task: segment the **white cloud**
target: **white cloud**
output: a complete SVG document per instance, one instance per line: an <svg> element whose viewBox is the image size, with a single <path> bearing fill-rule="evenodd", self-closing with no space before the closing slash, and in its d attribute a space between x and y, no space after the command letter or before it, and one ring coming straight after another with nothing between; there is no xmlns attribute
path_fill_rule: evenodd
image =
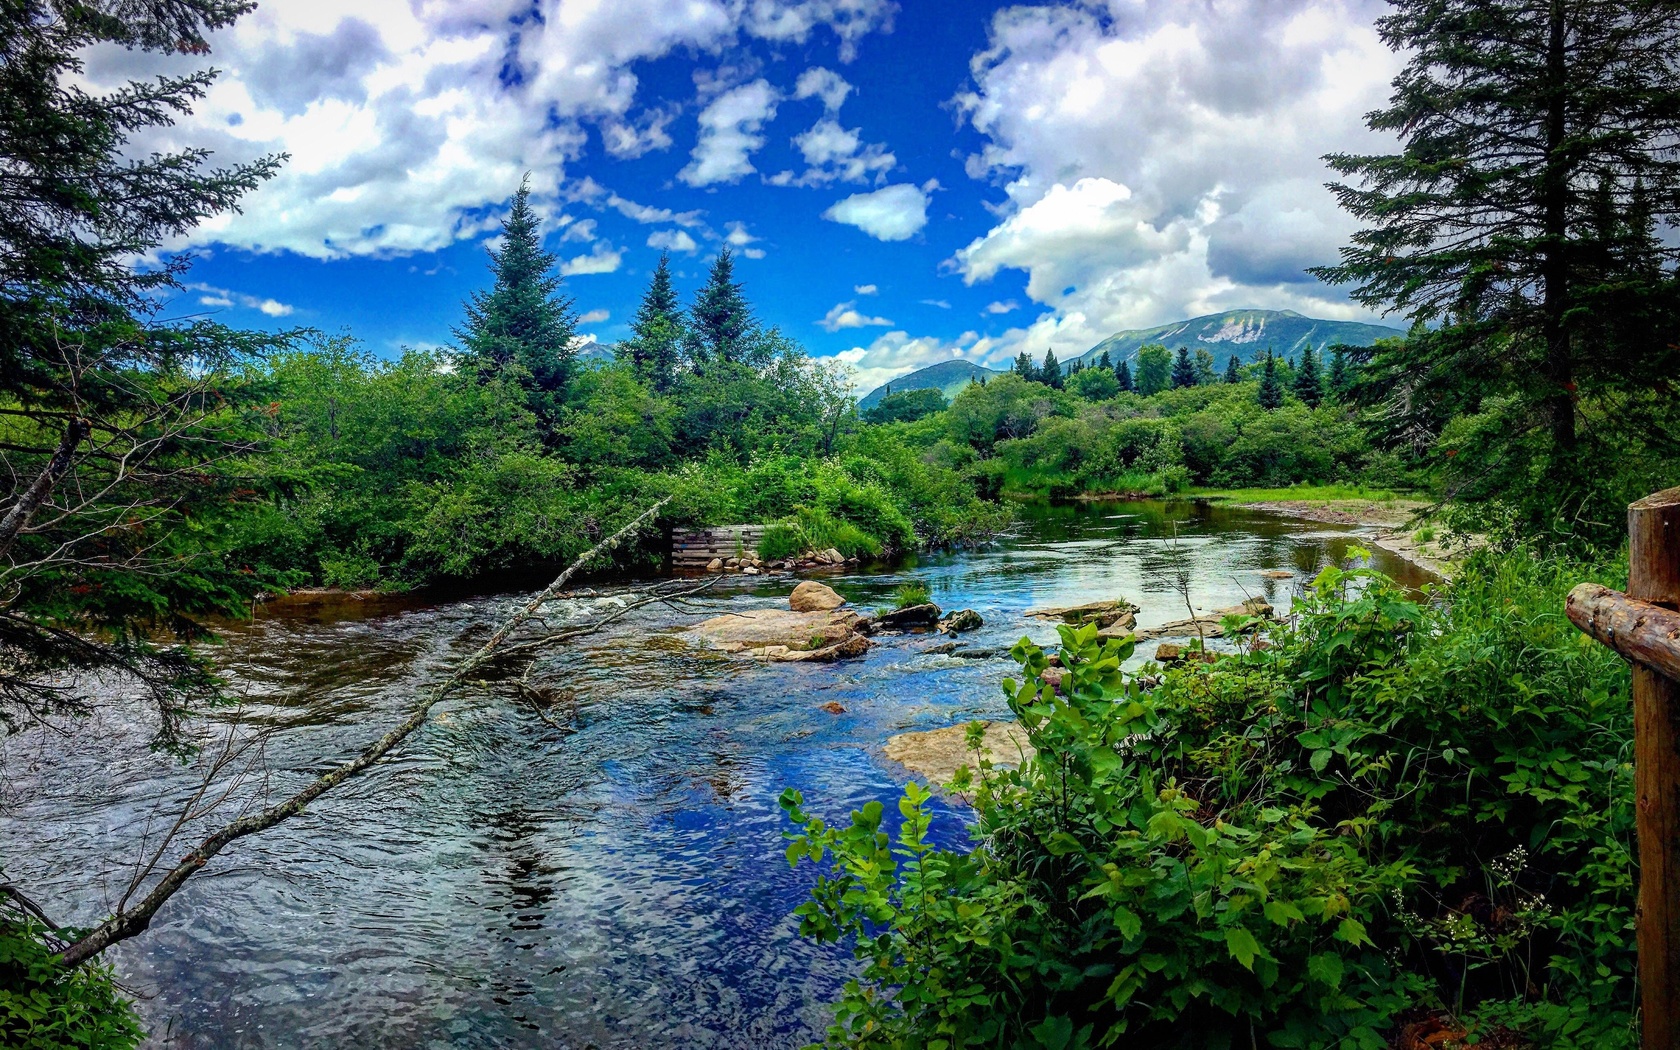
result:
<svg viewBox="0 0 1680 1050"><path fill-rule="evenodd" d="M694 253L699 246L685 230L661 230L650 234L646 242L648 247L683 253Z"/></svg>
<svg viewBox="0 0 1680 1050"><path fill-rule="evenodd" d="M798 100L820 97L826 110L830 112L837 111L853 88L847 81L836 73L823 67L810 67L803 71L796 82L793 97Z"/></svg>
<svg viewBox="0 0 1680 1050"><path fill-rule="evenodd" d="M1019 308L1019 304L1013 299L1005 301L995 301L988 304L984 309L985 313L993 315L1003 315L1014 311Z"/></svg>
<svg viewBox="0 0 1680 1050"><path fill-rule="evenodd" d="M764 145L765 139L760 132L764 124L775 115L780 93L765 80L761 78L724 92L708 104L699 116L699 136L689 164L678 173L678 178L688 185L697 187L734 182L756 170L751 164L750 155Z"/></svg>
<svg viewBox="0 0 1680 1050"><path fill-rule="evenodd" d="M957 98L958 111L988 142L967 164L975 178L1002 180L1005 196L995 227L957 253L951 263L970 285L1010 268L1027 273L1029 298L1053 309L1001 338L999 351L1089 345L1113 331L1239 306L1286 307L1321 316L1361 317L1367 314L1302 273L1305 266L1332 261L1354 226L1321 185L1333 177L1319 158L1333 151L1386 151L1394 145L1364 128L1362 114L1383 104L1400 61L1377 38L1372 22L1385 9L1380 0L1297 0L1201 5L1135 0L1100 16L1082 7L1008 7L993 17L990 48L973 59L973 88Z"/></svg>
<svg viewBox="0 0 1680 1050"><path fill-rule="evenodd" d="M929 337L912 337L902 329L882 333L866 346L855 346L836 355L855 368L858 384L858 395L862 396L883 384L908 373L940 362L958 359L980 361L994 350L993 344L970 330L952 341Z"/></svg>
<svg viewBox="0 0 1680 1050"><path fill-rule="evenodd" d="M951 309L951 302L941 299L923 299L919 301L921 305L925 305L947 310Z"/></svg>
<svg viewBox="0 0 1680 1050"><path fill-rule="evenodd" d="M88 52L87 80L108 89L128 79L213 65L225 71L192 113L173 128L152 130L134 143L142 151L208 146L221 163L286 151L291 157L278 176L245 198L242 214L218 216L168 248L217 242L255 251L286 250L317 258L394 255L435 250L494 231L502 204L530 171L535 202L554 199L568 181L567 169L589 146L592 126L608 152L625 157L668 147L673 109L645 107L636 64L681 50L719 54L745 37L795 44L831 32L849 54L866 34L890 26L890 0L614 0L613 4L567 0L367 0L337 5L295 1L266 4L212 38L213 55L163 59L105 46Z"/></svg>
<svg viewBox="0 0 1680 1050"><path fill-rule="evenodd" d="M605 242L596 244L590 254L577 256L561 263L560 270L562 276L614 273L621 267L622 253Z"/></svg>
<svg viewBox="0 0 1680 1050"><path fill-rule="evenodd" d="M862 284L854 286L854 293L861 296L870 296L878 294L878 285L872 284Z"/></svg>
<svg viewBox="0 0 1680 1050"><path fill-rule="evenodd" d="M829 310L825 317L817 322L821 327L830 332L836 332L843 329L877 326L890 327L894 322L883 317L871 317L859 312L855 308L855 301L837 304Z"/></svg>
<svg viewBox="0 0 1680 1050"><path fill-rule="evenodd" d="M592 324L607 321L610 317L610 312L605 309L593 309L579 316L578 321L581 324Z"/></svg>
<svg viewBox="0 0 1680 1050"><path fill-rule="evenodd" d="M569 242L586 242L593 241L597 235L597 221L593 219L585 219L572 222L566 225L561 237L562 241Z"/></svg>
<svg viewBox="0 0 1680 1050"><path fill-rule="evenodd" d="M760 239L748 232L744 223L737 221L731 221L726 226L725 242L748 259L762 259L766 257L766 252L762 249L751 246Z"/></svg>
<svg viewBox="0 0 1680 1050"><path fill-rule="evenodd" d="M269 317L286 317L296 312L293 306L268 297L255 296L195 282L183 285L185 289L202 293L198 300L201 305L219 308L239 307L258 311Z"/></svg>
<svg viewBox="0 0 1680 1050"><path fill-rule="evenodd" d="M895 184L872 192L855 194L836 203L823 213L823 218L857 227L871 236L884 241L906 240L921 230L927 223L926 208L930 200L923 189L911 184Z"/></svg>

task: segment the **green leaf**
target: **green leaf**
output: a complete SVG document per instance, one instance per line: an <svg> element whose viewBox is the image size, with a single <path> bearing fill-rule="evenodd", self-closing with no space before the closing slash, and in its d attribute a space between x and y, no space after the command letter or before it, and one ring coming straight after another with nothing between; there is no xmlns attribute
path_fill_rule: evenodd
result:
<svg viewBox="0 0 1680 1050"><path fill-rule="evenodd" d="M1334 938L1355 945L1372 945L1364 925L1353 918L1345 918L1339 924Z"/></svg>
<svg viewBox="0 0 1680 1050"><path fill-rule="evenodd" d="M1262 949L1252 934L1245 927L1235 926L1226 929L1225 936L1227 947L1231 954L1244 968L1252 971L1255 958L1260 955Z"/></svg>
<svg viewBox="0 0 1680 1050"><path fill-rule="evenodd" d="M1311 979L1333 989L1339 989L1345 972L1341 956L1331 952L1326 952L1313 955L1308 960L1308 974Z"/></svg>
<svg viewBox="0 0 1680 1050"><path fill-rule="evenodd" d="M1327 748L1321 748L1313 752L1310 761L1310 767L1314 773L1322 773L1328 765L1333 755L1332 751Z"/></svg>

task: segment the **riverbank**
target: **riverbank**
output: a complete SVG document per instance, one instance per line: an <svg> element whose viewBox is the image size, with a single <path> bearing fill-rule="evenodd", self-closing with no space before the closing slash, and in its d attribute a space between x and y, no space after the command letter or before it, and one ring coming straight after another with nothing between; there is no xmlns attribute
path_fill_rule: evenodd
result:
<svg viewBox="0 0 1680 1050"><path fill-rule="evenodd" d="M1440 504L1384 492L1365 492L1333 487L1320 490L1237 490L1196 496L1229 505L1304 520L1369 528L1370 543L1444 579L1450 578L1469 547L1463 543L1449 545L1439 529L1430 523Z"/></svg>

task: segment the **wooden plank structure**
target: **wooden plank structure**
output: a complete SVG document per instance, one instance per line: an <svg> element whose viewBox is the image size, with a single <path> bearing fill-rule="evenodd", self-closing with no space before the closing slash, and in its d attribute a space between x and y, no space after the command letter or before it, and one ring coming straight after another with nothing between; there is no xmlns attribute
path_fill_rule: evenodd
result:
<svg viewBox="0 0 1680 1050"><path fill-rule="evenodd" d="M1680 488L1671 488L1629 505L1629 586L1626 594L1590 583L1572 589L1565 608L1572 623L1613 650L1632 663L1635 742L1635 808L1640 870L1636 914L1643 1050L1680 1050Z"/></svg>
<svg viewBox="0 0 1680 1050"><path fill-rule="evenodd" d="M756 553L758 544L768 530L766 525L734 525L705 529L673 529L671 537L671 566L673 570L688 571L704 569L714 558L728 559Z"/></svg>

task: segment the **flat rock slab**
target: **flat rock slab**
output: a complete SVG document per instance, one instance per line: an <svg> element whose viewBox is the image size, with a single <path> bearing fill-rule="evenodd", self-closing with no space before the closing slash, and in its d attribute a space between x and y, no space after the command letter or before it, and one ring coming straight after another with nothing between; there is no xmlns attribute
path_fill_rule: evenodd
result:
<svg viewBox="0 0 1680 1050"><path fill-rule="evenodd" d="M1187 619L1179 620L1135 632L1135 637L1139 640L1178 637L1198 636L1206 638L1222 638L1225 633L1222 621L1226 616L1243 617L1261 617L1269 620L1275 618L1273 607L1262 598L1252 598L1237 606L1215 610L1211 613Z"/></svg>
<svg viewBox="0 0 1680 1050"><path fill-rule="evenodd" d="M1135 623L1135 617L1138 607L1125 599L1111 599L1077 605L1031 608L1025 615L1032 618L1056 620L1073 625L1093 623L1106 627L1119 623L1128 627Z"/></svg>
<svg viewBox="0 0 1680 1050"><path fill-rule="evenodd" d="M978 774L977 756L966 748L967 723L934 730L905 733L890 737L883 747L888 758L904 766L912 773L936 785L944 785L965 765ZM986 722L983 745L995 765L1016 767L1036 754L1024 730L1017 722Z"/></svg>
<svg viewBox="0 0 1680 1050"><path fill-rule="evenodd" d="M718 616L686 629L683 633L695 642L724 652L745 654L767 659L786 661L824 660L864 654L869 644L857 631L862 618L852 611L828 610L805 612L776 609L758 609Z"/></svg>

